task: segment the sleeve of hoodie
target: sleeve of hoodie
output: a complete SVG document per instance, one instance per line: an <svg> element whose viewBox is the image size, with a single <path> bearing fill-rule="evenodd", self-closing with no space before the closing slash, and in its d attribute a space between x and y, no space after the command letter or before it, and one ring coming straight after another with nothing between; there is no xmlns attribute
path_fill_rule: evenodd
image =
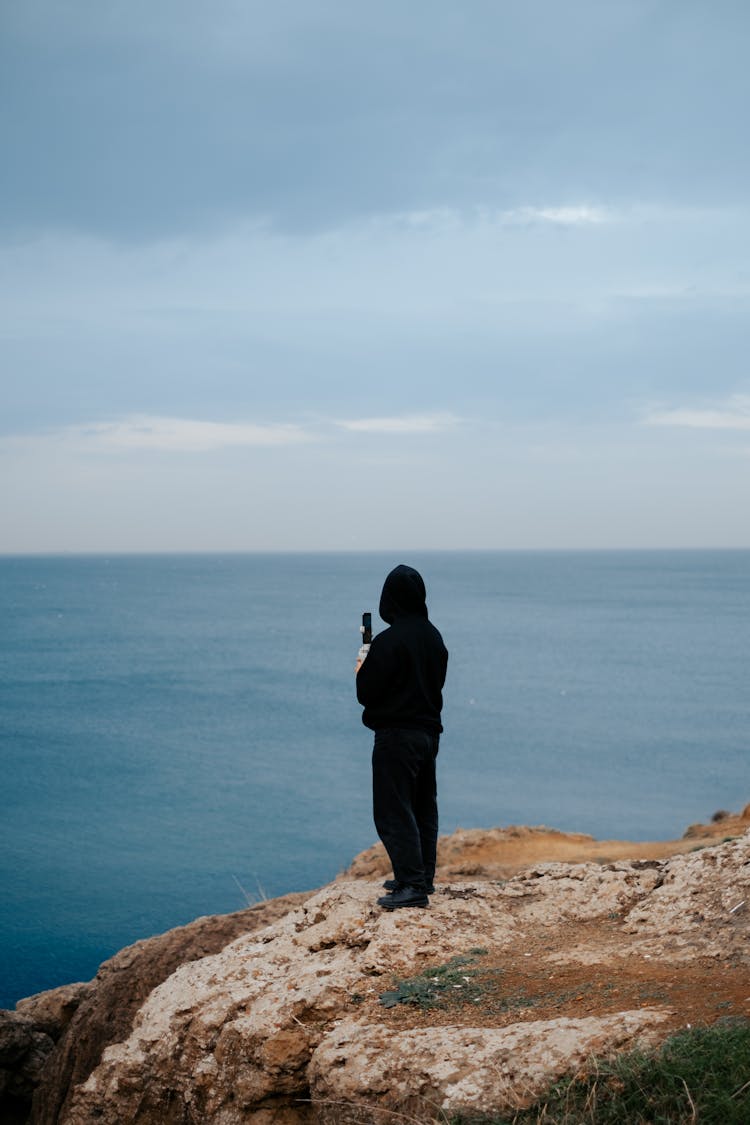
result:
<svg viewBox="0 0 750 1125"><path fill-rule="evenodd" d="M373 638L369 652L356 677L356 689L358 702L365 707L376 707L389 698L393 686L399 679L399 665L397 649L390 643L389 629Z"/></svg>

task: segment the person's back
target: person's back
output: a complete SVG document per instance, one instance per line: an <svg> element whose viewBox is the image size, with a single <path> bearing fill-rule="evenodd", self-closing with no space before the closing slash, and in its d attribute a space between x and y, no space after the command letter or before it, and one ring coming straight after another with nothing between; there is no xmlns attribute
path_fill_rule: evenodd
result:
<svg viewBox="0 0 750 1125"><path fill-rule="evenodd" d="M373 639L368 656L357 677L357 698L365 708L362 719L365 725L374 730L393 727L441 732L442 687L445 679L448 655L439 632L428 619L424 584L418 572L401 564L389 574L384 585L379 611L389 627Z"/></svg>
<svg viewBox="0 0 750 1125"><path fill-rule="evenodd" d="M394 868L393 893L378 900L386 908L428 905L427 890L433 889L438 824L436 795L435 764L441 730L442 689L445 679L448 654L439 631L429 622L424 583L417 570L401 564L387 575L380 602L380 615L390 626L372 640L367 658L357 669L357 698L364 708L363 723L376 732L373 753L373 798L376 829L387 850Z"/></svg>

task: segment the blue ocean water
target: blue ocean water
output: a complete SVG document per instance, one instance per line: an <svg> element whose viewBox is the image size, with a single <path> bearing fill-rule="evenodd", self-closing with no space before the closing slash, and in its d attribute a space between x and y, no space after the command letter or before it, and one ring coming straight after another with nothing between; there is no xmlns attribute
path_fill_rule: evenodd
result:
<svg viewBox="0 0 750 1125"><path fill-rule="evenodd" d="M400 560L416 565L427 579L429 610L451 650L439 768L441 828L528 823L589 832L599 837L668 838L721 807L737 809L750 800L748 665L750 552L660 552L470 553L229 555L1 558L0 563L0 1007L45 988L94 975L99 962L130 942L207 914L242 908L248 896L311 888L329 880L375 838L370 812L369 737L352 692L361 611L376 610L383 577Z"/></svg>

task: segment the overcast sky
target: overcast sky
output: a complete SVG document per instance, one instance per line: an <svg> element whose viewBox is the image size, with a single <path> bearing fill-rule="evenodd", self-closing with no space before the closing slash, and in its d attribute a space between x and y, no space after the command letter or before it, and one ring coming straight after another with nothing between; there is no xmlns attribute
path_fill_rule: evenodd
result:
<svg viewBox="0 0 750 1125"><path fill-rule="evenodd" d="M750 103L750 9L745 0L451 0L273 0L2 0L0 7L0 372L0 552L372 548L750 546Z"/></svg>

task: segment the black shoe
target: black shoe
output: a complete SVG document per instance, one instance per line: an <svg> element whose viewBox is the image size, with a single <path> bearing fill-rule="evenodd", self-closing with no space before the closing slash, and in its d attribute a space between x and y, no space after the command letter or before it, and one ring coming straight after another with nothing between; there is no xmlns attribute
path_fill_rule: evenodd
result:
<svg viewBox="0 0 750 1125"><path fill-rule="evenodd" d="M404 885L394 879L390 879L383 882L383 887L390 892L397 890ZM431 883L426 886L426 893L430 895L435 893L435 889L434 884Z"/></svg>
<svg viewBox="0 0 750 1125"><path fill-rule="evenodd" d="M377 899L378 905L388 910L392 910L403 907L429 907L429 900L425 891L406 885L400 885L396 890Z"/></svg>

